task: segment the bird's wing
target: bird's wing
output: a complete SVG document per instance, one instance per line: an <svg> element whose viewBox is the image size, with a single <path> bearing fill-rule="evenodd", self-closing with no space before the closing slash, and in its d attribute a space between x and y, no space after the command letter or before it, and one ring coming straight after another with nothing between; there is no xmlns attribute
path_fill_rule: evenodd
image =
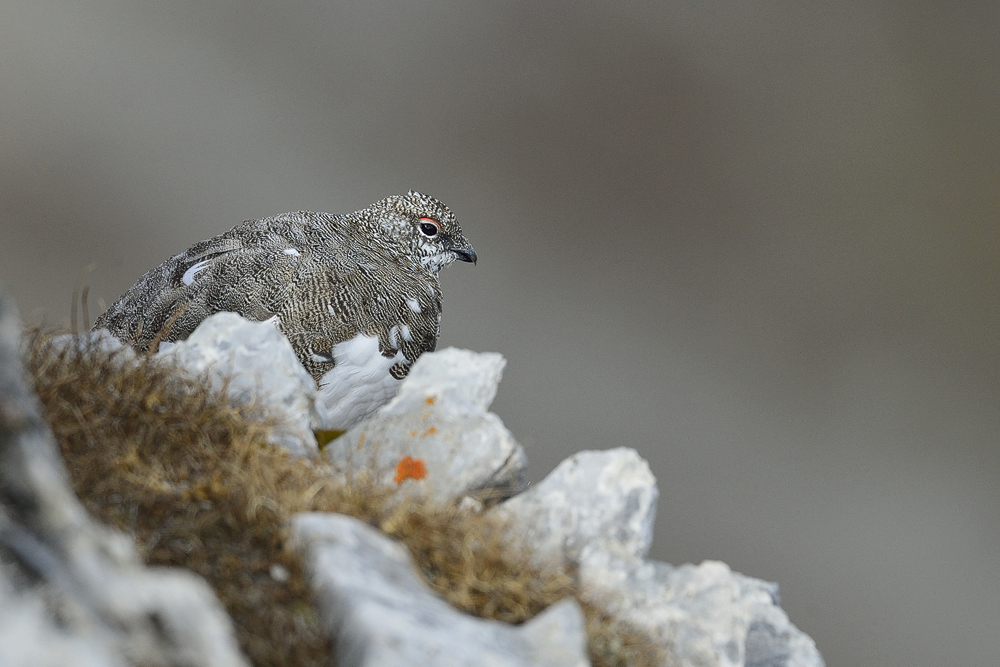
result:
<svg viewBox="0 0 1000 667"><path fill-rule="evenodd" d="M215 244L190 253L173 268L173 289L164 293L163 305L178 304L186 310L175 320L176 336L180 339L186 338L203 320L214 313L224 311L235 312L252 321L263 321L275 316L301 263L301 254L286 254L272 244L249 245L234 241L228 244Z"/></svg>
<svg viewBox="0 0 1000 667"><path fill-rule="evenodd" d="M106 327L117 337L144 351L156 337L166 341L183 340L208 316L221 311L236 312L251 320L262 321L275 315L275 303L281 302L286 287L298 264L299 256L286 254L263 245L249 245L233 234L226 234L197 244L188 250L171 258L139 279L95 324L95 328Z"/></svg>
<svg viewBox="0 0 1000 667"><path fill-rule="evenodd" d="M170 279L171 287L179 288L192 286L199 275L206 272L217 259L223 261L227 257L238 253L246 247L241 239L233 237L217 237L197 244L185 252L167 261L173 263Z"/></svg>

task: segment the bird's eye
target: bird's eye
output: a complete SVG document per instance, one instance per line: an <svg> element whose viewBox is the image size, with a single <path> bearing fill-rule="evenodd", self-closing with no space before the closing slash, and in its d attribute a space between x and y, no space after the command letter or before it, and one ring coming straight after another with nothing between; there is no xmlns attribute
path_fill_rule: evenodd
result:
<svg viewBox="0 0 1000 667"><path fill-rule="evenodd" d="M440 232L440 224L434 219L426 217L420 217L420 229L423 234L429 237L434 237Z"/></svg>

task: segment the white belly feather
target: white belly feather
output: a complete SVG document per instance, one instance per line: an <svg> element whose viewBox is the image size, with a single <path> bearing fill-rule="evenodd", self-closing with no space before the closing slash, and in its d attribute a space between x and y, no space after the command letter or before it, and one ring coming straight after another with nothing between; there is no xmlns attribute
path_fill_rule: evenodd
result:
<svg viewBox="0 0 1000 667"><path fill-rule="evenodd" d="M401 351L389 359L379 352L378 337L359 335L354 338L335 345L332 351L335 366L320 378L317 405L322 429L346 429L383 405L395 396L401 383L389 374L390 367L405 359Z"/></svg>

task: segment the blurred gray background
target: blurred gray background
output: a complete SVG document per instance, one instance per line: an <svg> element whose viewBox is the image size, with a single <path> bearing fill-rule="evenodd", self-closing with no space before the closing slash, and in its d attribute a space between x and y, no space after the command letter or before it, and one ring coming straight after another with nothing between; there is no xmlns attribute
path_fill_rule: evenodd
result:
<svg viewBox="0 0 1000 667"><path fill-rule="evenodd" d="M653 556L675 563L719 558L744 573L779 582L790 618L813 637L831 666L996 665L1000 647L1000 456L998 308L1000 220L1000 6L992 2L495 2L292 2L176 0L165 2L7 0L0 8L0 274L30 319L67 324L73 289L80 280L91 285L91 319L145 271L191 244L246 220L295 209L350 212L390 194L418 188L450 203L482 259L444 270L445 312L441 344L503 352L509 362L495 410L528 449L534 481L575 450L630 445L649 460L661 488Z"/></svg>

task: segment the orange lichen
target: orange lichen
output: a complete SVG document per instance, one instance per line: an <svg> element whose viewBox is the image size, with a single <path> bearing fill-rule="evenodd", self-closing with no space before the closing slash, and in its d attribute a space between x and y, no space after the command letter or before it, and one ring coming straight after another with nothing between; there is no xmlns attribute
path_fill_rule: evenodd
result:
<svg viewBox="0 0 1000 667"><path fill-rule="evenodd" d="M425 478L427 473L425 465L422 459L415 459L407 454L397 465L394 480L398 485L407 479L413 479L417 480Z"/></svg>
<svg viewBox="0 0 1000 667"><path fill-rule="evenodd" d="M425 400L428 405L434 405L436 401L436 397L434 396L428 396Z"/></svg>
<svg viewBox="0 0 1000 667"><path fill-rule="evenodd" d="M432 434L437 433L437 431L436 427L430 426L421 436L421 437L425 437Z"/></svg>

